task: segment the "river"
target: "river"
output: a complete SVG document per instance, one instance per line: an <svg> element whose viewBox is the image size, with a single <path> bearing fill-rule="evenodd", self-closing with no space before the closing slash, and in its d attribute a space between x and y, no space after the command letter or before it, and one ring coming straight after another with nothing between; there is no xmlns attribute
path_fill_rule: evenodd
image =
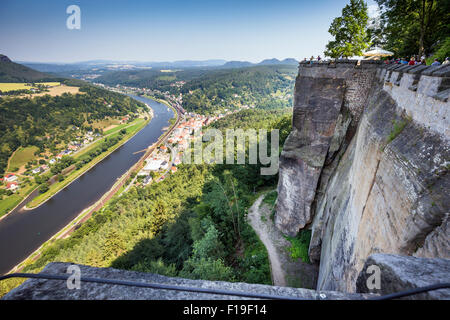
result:
<svg viewBox="0 0 450 320"><path fill-rule="evenodd" d="M153 109L154 115L151 121L132 138L91 169L43 204L35 209L31 210L23 210L21 205L0 221L0 274L6 273L22 261L71 221L86 208L90 206L100 199L102 195L108 191L116 181L120 177L134 164L139 160L143 153L133 154L134 152L142 150L153 144L163 133L163 128L170 126L169 120L174 116L174 112L165 105L144 97L130 96L147 104Z"/></svg>

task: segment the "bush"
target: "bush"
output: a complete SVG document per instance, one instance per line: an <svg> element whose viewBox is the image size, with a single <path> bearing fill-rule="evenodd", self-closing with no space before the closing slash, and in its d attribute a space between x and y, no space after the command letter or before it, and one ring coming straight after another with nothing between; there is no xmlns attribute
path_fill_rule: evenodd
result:
<svg viewBox="0 0 450 320"><path fill-rule="evenodd" d="M446 57L450 57L450 37L447 37L439 46L433 56L432 56L427 59L427 64L431 64L434 60L434 59L438 59L441 63L442 62L444 61Z"/></svg>
<svg viewBox="0 0 450 320"><path fill-rule="evenodd" d="M40 193L44 193L48 191L49 189L49 187L47 183L44 183L40 185L39 190Z"/></svg>
<svg viewBox="0 0 450 320"><path fill-rule="evenodd" d="M311 236L311 230L301 230L296 237L285 237L291 243L291 247L288 250L293 260L301 259L301 261L306 263L310 263L308 252Z"/></svg>

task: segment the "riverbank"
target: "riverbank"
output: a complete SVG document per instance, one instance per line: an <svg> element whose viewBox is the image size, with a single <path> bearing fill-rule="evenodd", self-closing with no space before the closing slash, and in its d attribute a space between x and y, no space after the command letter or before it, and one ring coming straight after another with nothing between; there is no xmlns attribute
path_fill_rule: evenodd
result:
<svg viewBox="0 0 450 320"><path fill-rule="evenodd" d="M151 119L145 120L140 118L135 120L136 123L124 128L128 132L124 135L123 139L103 153L98 156L84 166L71 172L60 182L56 182L51 185L48 191L39 195L24 206L24 210L29 210L34 209L46 202L85 173L94 167L113 152L124 144L137 134L137 133L149 123ZM111 138L118 134L120 129L115 132L106 136L95 143L99 144L107 138ZM74 158L77 159L87 152L95 148L95 145L82 154L78 155Z"/></svg>
<svg viewBox="0 0 450 320"><path fill-rule="evenodd" d="M146 157L163 142L176 126L180 119L180 115L178 111L172 107L171 108L176 111L174 112L176 119L167 131L162 134L156 143L152 144L152 146L148 148L144 155L127 171L126 171L102 197L92 205L86 208L63 228L46 241L37 249L33 252L25 259L14 267L7 273L17 272L36 261L40 256L44 249L45 249L56 240L66 238L82 224L88 220L92 215L95 212L99 210L107 204L122 188L134 171L135 172L139 171Z"/></svg>
<svg viewBox="0 0 450 320"><path fill-rule="evenodd" d="M33 209L44 203L81 176L125 143L141 130L151 119L153 113L151 108L144 115L149 119L145 122L143 118L138 118L130 124L121 125L106 131L106 135L74 153L72 157L76 160L97 147L107 138L111 138L118 135L120 130L132 127L132 130L129 130L123 139L106 151L79 169L73 167L61 183L56 180L57 174L49 179L57 181L51 184L48 191L38 195L30 201L29 196L36 192L40 185L33 182L23 188L21 188L14 194L0 201L0 221L6 217L20 206L24 206L25 210ZM33 181L32 176L30 181Z"/></svg>

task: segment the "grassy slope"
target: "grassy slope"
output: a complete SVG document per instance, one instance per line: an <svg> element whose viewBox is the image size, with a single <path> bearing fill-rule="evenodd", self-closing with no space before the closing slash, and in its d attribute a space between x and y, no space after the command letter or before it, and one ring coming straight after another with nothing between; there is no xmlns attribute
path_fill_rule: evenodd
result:
<svg viewBox="0 0 450 320"><path fill-rule="evenodd" d="M8 167L6 171L10 171L13 168L19 168L35 158L35 157L34 153L39 150L39 148L35 146L24 147L19 147L10 159Z"/></svg>

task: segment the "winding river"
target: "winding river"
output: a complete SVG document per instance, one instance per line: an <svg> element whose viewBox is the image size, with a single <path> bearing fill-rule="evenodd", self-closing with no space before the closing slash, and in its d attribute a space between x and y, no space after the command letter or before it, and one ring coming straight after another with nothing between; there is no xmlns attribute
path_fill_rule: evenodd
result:
<svg viewBox="0 0 450 320"><path fill-rule="evenodd" d="M137 100L146 103L153 109L154 117L146 126L127 142L79 178L73 182L52 198L33 210L23 210L21 205L0 221L0 275L9 271L70 222L82 211L96 202L109 190L119 177L123 175L130 167L138 161L143 153L133 154L133 153L144 149L156 142L163 133L163 128L170 126L169 120L174 116L173 111L165 105L144 97L130 96Z"/></svg>

